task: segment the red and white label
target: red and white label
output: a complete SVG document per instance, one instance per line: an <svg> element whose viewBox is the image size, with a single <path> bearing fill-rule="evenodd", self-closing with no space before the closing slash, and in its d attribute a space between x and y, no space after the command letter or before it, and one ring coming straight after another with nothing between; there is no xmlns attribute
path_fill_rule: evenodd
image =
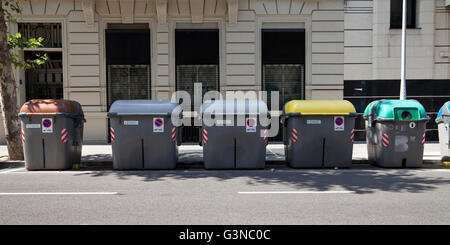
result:
<svg viewBox="0 0 450 245"><path fill-rule="evenodd" d="M173 127L171 133L171 140L173 143L176 139L176 129L177 128Z"/></svg>
<svg viewBox="0 0 450 245"><path fill-rule="evenodd" d="M354 140L354 129L352 129L350 135L350 140L353 144Z"/></svg>
<svg viewBox="0 0 450 245"><path fill-rule="evenodd" d="M291 141L293 142L297 142L298 140L298 132L294 127L291 131Z"/></svg>
<svg viewBox="0 0 450 245"><path fill-rule="evenodd" d="M421 142L422 146L425 144L426 137L426 133L423 133L422 142L422 144Z"/></svg>
<svg viewBox="0 0 450 245"><path fill-rule="evenodd" d="M62 128L64 129L61 129L61 141L62 143L66 143L68 139L68 130L66 128Z"/></svg>
<svg viewBox="0 0 450 245"><path fill-rule="evenodd" d="M264 143L267 143L268 141L268 131L266 128L264 131Z"/></svg>
<svg viewBox="0 0 450 245"><path fill-rule="evenodd" d="M202 139L204 144L208 143L208 134L207 129L203 129L202 132Z"/></svg>
<svg viewBox="0 0 450 245"><path fill-rule="evenodd" d="M389 141L389 137L388 134L384 133L382 135L382 143L384 147L388 147L390 143Z"/></svg>
<svg viewBox="0 0 450 245"><path fill-rule="evenodd" d="M22 142L25 143L25 134L24 129L21 129L21 134Z"/></svg>
<svg viewBox="0 0 450 245"><path fill-rule="evenodd" d="M112 142L115 141L115 132L113 127L110 127L110 137Z"/></svg>

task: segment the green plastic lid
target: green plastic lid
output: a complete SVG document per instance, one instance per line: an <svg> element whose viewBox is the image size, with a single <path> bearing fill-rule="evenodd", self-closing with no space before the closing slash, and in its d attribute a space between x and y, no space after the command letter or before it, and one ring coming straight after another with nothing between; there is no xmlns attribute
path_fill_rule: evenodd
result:
<svg viewBox="0 0 450 245"><path fill-rule="evenodd" d="M418 101L414 100L377 100L379 101L374 101L369 104L364 111L364 115L368 115L373 113L375 117L379 119L402 120L420 120L429 119L424 108Z"/></svg>

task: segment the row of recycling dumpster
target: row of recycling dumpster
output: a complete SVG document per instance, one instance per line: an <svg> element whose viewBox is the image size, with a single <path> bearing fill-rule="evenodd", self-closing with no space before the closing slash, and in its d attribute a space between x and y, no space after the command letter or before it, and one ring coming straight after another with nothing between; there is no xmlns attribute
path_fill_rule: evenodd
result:
<svg viewBox="0 0 450 245"><path fill-rule="evenodd" d="M178 147L181 143L182 117L183 113L178 104L168 101L142 100L120 100L113 103L108 113L110 121L110 134L113 156L113 169L172 169L176 167L178 158ZM286 161L292 168L351 167L356 113L354 106L347 100L294 100L285 104L280 120L283 132ZM266 146L268 141L270 115L265 102L257 100L214 100L203 103L200 113L202 124L200 131L200 143L203 147L204 168L209 169L261 169L265 167ZM85 119L81 105L77 101L63 100L31 100L24 104L19 113L22 129L22 137L26 166L27 170L54 169L68 169L81 160L81 152ZM425 138L425 125L429 119L422 105L414 100L378 100L369 104L363 114L366 130L368 156L369 160L383 167L418 167L422 166ZM440 110L436 120L438 124L440 144L444 162L449 160L450 150L450 100Z"/></svg>

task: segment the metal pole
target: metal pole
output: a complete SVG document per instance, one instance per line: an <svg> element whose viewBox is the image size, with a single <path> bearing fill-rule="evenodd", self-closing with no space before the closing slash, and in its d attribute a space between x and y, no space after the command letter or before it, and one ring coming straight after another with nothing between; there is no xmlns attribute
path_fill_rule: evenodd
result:
<svg viewBox="0 0 450 245"><path fill-rule="evenodd" d="M401 58L401 74L400 95L400 100L405 100L406 98L406 35L407 15L407 0L403 0L402 15L402 37Z"/></svg>

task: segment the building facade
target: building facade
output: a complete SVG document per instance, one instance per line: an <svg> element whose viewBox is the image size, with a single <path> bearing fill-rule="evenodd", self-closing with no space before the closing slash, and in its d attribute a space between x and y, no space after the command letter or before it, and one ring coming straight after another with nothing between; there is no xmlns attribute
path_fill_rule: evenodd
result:
<svg viewBox="0 0 450 245"><path fill-rule="evenodd" d="M17 24L11 23L9 27L12 33L19 31L26 36L41 36L45 38L44 47L37 50L25 50L21 55L25 58L36 52L48 52L50 60L45 66L29 71L15 71L18 86L19 105L32 98L62 98L80 101L87 119L84 138L86 143L108 143L108 125L107 112L114 99L170 99L173 91L184 90L192 94L194 83L202 83L203 93L210 90L227 91L280 91L280 105L291 99L349 99L360 113L371 100L382 98L399 98L401 30L398 25L401 0L167 0L25 0L21 3L22 13ZM408 0L407 61L408 96L422 102L432 118L444 102L450 99L450 0ZM435 124L429 122L427 140L436 140ZM195 129L191 133L187 130L186 141L196 141ZM357 131L357 137L363 140L363 131ZM4 140L4 132L0 129L0 139ZM357 129L362 129L362 122L358 121Z"/></svg>

